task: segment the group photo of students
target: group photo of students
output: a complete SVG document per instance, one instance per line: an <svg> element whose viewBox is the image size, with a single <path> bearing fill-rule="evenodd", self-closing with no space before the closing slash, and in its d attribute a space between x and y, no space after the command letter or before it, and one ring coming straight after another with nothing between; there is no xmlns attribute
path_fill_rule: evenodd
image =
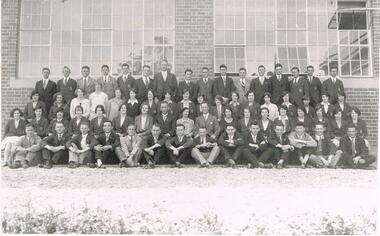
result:
<svg viewBox="0 0 380 236"><path fill-rule="evenodd" d="M86 167L103 169L108 165L117 165L121 167L139 167L152 169L161 164L179 168L195 164L201 168L209 168L216 164L234 168L241 165L250 168L276 168L281 169L290 165L305 168L366 168L376 161L377 157L370 154L371 147L367 139L368 129L359 109L347 103L344 84L338 76L338 67L331 67L329 78L323 81L314 75L313 65L302 68L304 75L300 76L300 68L293 67L290 75L282 74L282 64L275 64L273 73L261 65L248 79L246 68L239 68L239 79L234 79L227 74L227 65L220 65L219 75L213 79L207 66L201 69L201 78L193 78L192 68L186 69L182 75L175 75L170 71L168 61L164 59L160 62L161 71L152 75L150 65L144 65L141 78L134 79L127 63L121 65L121 76L112 77L108 64L101 67L101 76L93 79L89 66L81 66L82 77L76 80L70 77L71 69L65 65L62 70L63 77L56 82L50 79L50 68L42 68L42 79L36 82L34 90L30 93L30 101L23 107L14 108L4 129L1 145L4 154L2 166L12 169L34 167L50 169L55 165L66 165L70 168Z"/></svg>

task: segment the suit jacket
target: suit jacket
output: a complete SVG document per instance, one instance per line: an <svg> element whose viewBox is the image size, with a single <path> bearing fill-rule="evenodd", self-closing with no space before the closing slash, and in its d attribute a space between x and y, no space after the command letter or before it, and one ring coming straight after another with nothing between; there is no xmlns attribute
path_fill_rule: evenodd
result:
<svg viewBox="0 0 380 236"><path fill-rule="evenodd" d="M251 91L253 91L255 95L255 101L259 103L259 104L263 104L264 102L263 98L265 92L271 92L271 83L269 79L265 78L263 83L262 85L259 78L260 77L256 78L251 81L250 90Z"/></svg>
<svg viewBox="0 0 380 236"><path fill-rule="evenodd" d="M128 74L128 75L125 81L124 82L123 76L125 75L121 75L121 76L117 78L117 82L118 86L120 89L122 93L122 98L123 96L126 100L126 102L129 98L129 93L132 88L134 88L135 78Z"/></svg>
<svg viewBox="0 0 380 236"><path fill-rule="evenodd" d="M233 137L233 143L237 146L242 146L246 144L246 143L243 136L242 136L236 132L235 133ZM229 142L226 142L226 140L229 140L228 135L225 131L224 133L222 133L218 141L218 143L220 146L227 147L232 147L230 146L229 146Z"/></svg>
<svg viewBox="0 0 380 236"><path fill-rule="evenodd" d="M232 78L226 76L226 83L225 87L221 75L214 80L213 89L213 97L217 96L215 95L220 95L223 97L225 97L231 99L231 93L234 91L236 91L236 88Z"/></svg>
<svg viewBox="0 0 380 236"><path fill-rule="evenodd" d="M294 123L295 123L288 115L288 119L287 120L286 118L284 123L280 118L281 117L276 118L274 121L273 126L274 124L274 126L273 130L274 129L276 124L283 124L284 126L285 131L284 132L285 134L289 134L294 128Z"/></svg>
<svg viewBox="0 0 380 236"><path fill-rule="evenodd" d="M87 99L89 96L89 95L95 91L95 86L96 80L94 78L88 77L87 76L87 80L86 87L84 87L84 79L82 76L81 78L77 80L77 88L80 88L84 93L84 95Z"/></svg>
<svg viewBox="0 0 380 236"><path fill-rule="evenodd" d="M148 112L150 116L154 117L159 113L159 109L158 102L157 104L154 100L151 106L148 101L144 101L148 104L148 108L149 110Z"/></svg>
<svg viewBox="0 0 380 236"><path fill-rule="evenodd" d="M338 104L340 103L336 103L335 106L335 110L341 111L342 115L342 119L346 120L350 120L351 116L350 117L352 109L350 105L348 103L344 102L343 110L342 107Z"/></svg>
<svg viewBox="0 0 380 236"><path fill-rule="evenodd" d="M209 136L214 135L217 137L219 136L221 130L220 129L219 123L217 120L217 118L209 113L206 121L203 115L201 115L196 118L195 124L194 133L197 134L200 127L205 127Z"/></svg>
<svg viewBox="0 0 380 236"><path fill-rule="evenodd" d="M29 141L26 135L25 135L20 138L17 142L15 146L16 152L19 151L20 148L31 148L32 153L33 152L36 152L40 150L41 148L40 144L41 140L41 138L35 134L30 137L30 139Z"/></svg>
<svg viewBox="0 0 380 236"><path fill-rule="evenodd" d="M171 138L166 140L165 144L166 148L170 149L173 145L176 148L183 146L184 148L188 148L192 147L193 143L193 141L191 137L188 137L184 135L181 142L179 141L179 137L177 136L175 136Z"/></svg>
<svg viewBox="0 0 380 236"><path fill-rule="evenodd" d="M150 134L150 135L146 137L143 145L144 148L148 148L156 144L158 144L162 147L164 146L166 141L166 137L162 134L159 135L156 143L152 134Z"/></svg>
<svg viewBox="0 0 380 236"><path fill-rule="evenodd" d="M147 96L148 90L153 90L153 80L149 78L148 80L149 82L147 86L144 84L143 79L139 78L141 79L137 79L134 84L134 87L136 91L136 97L138 101L145 101L147 100Z"/></svg>
<svg viewBox="0 0 380 236"><path fill-rule="evenodd" d="M169 133L172 137L175 133L176 116L175 118L172 114L168 114L166 120L164 121L161 113L157 115L155 119L155 122L159 124L161 128L161 132L164 134L165 134Z"/></svg>
<svg viewBox="0 0 380 236"><path fill-rule="evenodd" d="M57 91L57 87L56 83L52 81L51 82L50 78L44 90L43 84L43 80L40 80L36 82L35 89L39 94L40 101L43 101L46 105L47 111L49 111L51 106L53 105L53 96Z"/></svg>
<svg viewBox="0 0 380 236"><path fill-rule="evenodd" d="M358 136L356 136L355 141L355 146L356 154L354 155L352 155L352 144L351 140L347 134L340 139L340 143L339 150L340 150L344 153L346 153L351 156L362 156L360 157L366 156L370 153L369 152L368 148L365 143L364 139Z"/></svg>
<svg viewBox="0 0 380 236"><path fill-rule="evenodd" d="M288 137L284 132L281 136L281 140L276 134L277 133L272 133L268 138L268 143L274 147L279 144L284 145L290 145L290 142Z"/></svg>
<svg viewBox="0 0 380 236"><path fill-rule="evenodd" d="M312 154L328 156L329 155L335 155L337 148L333 142L331 140L328 135L326 137L325 134L321 140L317 140L316 136L314 134L313 138L315 139L317 143L317 147L313 148ZM320 149L320 150L317 149L321 148Z"/></svg>
<svg viewBox="0 0 380 236"><path fill-rule="evenodd" d="M193 139L193 145L194 147L198 145L203 144L201 141L201 139L199 136ZM212 138L207 135L206 138L206 143L217 143L217 140ZM213 148L201 147L197 149L199 149L202 152L210 152L212 149Z"/></svg>
<svg viewBox="0 0 380 236"><path fill-rule="evenodd" d="M129 116L127 114L122 124L121 123L121 119L120 115L116 117L115 117L112 122L114 129L114 130L116 133L125 134L127 132L127 128L129 124L133 124L134 122L134 120Z"/></svg>
<svg viewBox="0 0 380 236"><path fill-rule="evenodd" d="M119 135L118 135L113 131L111 131L108 141L106 140L106 136L105 132L101 133L98 137L97 139L98 143L99 144L103 146L110 145L112 146L112 150L115 150L116 147L120 147L120 139Z"/></svg>
<svg viewBox="0 0 380 236"><path fill-rule="evenodd" d="M335 106L330 104L327 106L327 110L326 111L323 105L322 112L324 117L328 119L333 119L334 117L333 112L334 114L335 108Z"/></svg>
<svg viewBox="0 0 380 236"><path fill-rule="evenodd" d="M305 116L306 116L311 119L314 119L312 118L316 117L316 113L314 108L309 105L308 109L309 110L305 112ZM304 106L305 110L306 110L306 109Z"/></svg>
<svg viewBox="0 0 380 236"><path fill-rule="evenodd" d="M127 156L136 154L136 153L140 147L142 139L141 138L141 137L136 134L137 135L132 136L128 135L125 136L120 138L120 142L121 148L126 155Z"/></svg>
<svg viewBox="0 0 380 236"><path fill-rule="evenodd" d="M231 125L236 128L238 127L238 120L236 120L233 118L231 122L228 122L224 119L226 118L222 118L219 122L219 126L220 126L221 133L225 132L228 125Z"/></svg>
<svg viewBox="0 0 380 236"><path fill-rule="evenodd" d="M305 96L309 96L309 86L307 80L299 76L297 84L296 82L295 84L295 80L294 78L291 82L290 80L290 102L298 106L302 107L303 105L303 103L302 98Z"/></svg>
<svg viewBox="0 0 380 236"><path fill-rule="evenodd" d="M199 78L197 82L198 88L198 96L203 95L205 99L205 103L206 101L211 107L214 103L213 90L214 83L214 80L209 78L208 77L207 83L204 83L203 78Z"/></svg>
<svg viewBox="0 0 380 236"><path fill-rule="evenodd" d="M313 76L311 81L310 83L309 77L306 78L308 82L309 86L310 98L310 105L313 107L315 107L315 105L322 102L321 96L322 88L322 84L319 78L315 76Z"/></svg>
<svg viewBox="0 0 380 236"><path fill-rule="evenodd" d="M364 120L360 118L358 118L358 122L355 124L354 124L351 119L349 123L354 125L356 128L357 132L357 136L361 136L360 137L365 139L368 134L367 126L365 120Z"/></svg>
<svg viewBox="0 0 380 236"><path fill-rule="evenodd" d="M264 126L261 118L260 120L259 118L258 122L260 129L260 130L263 134L265 137L269 137L273 132L274 134L274 125L273 121L269 120L269 122L265 130L264 127Z"/></svg>
<svg viewBox="0 0 380 236"><path fill-rule="evenodd" d="M50 130L49 129L49 123L47 119L43 117L42 116L38 122L34 117L31 123L33 126L37 135L43 138L48 135Z"/></svg>
<svg viewBox="0 0 380 236"><path fill-rule="evenodd" d="M62 93L63 97L67 104L70 104L71 100L75 97L74 93L77 87L77 84L75 80L71 78L69 78L66 84L63 83L63 79L58 80L57 85L57 90Z"/></svg>
<svg viewBox="0 0 380 236"><path fill-rule="evenodd" d="M90 130L94 135L98 135L103 132L103 128L104 122L109 121L106 117L102 117L100 124L99 126L98 122L98 118L96 117L94 118L90 121Z"/></svg>
<svg viewBox="0 0 380 236"><path fill-rule="evenodd" d="M330 138L331 138L330 135L330 120L328 118L324 117L323 118L321 121L316 117L315 116L312 120L312 124L313 132L314 132L315 125L318 123L322 123L324 124L326 129L325 132L329 137Z"/></svg>
<svg viewBox="0 0 380 236"><path fill-rule="evenodd" d="M43 149L46 145L55 146L53 147L62 146L66 146L67 142L70 141L71 138L69 134L68 136L68 133L63 133L62 136L61 140L58 139L58 134L56 133L54 133L46 137L42 140L41 139L40 145Z"/></svg>
<svg viewBox="0 0 380 236"><path fill-rule="evenodd" d="M250 85L251 81L249 79L245 78L245 85L243 86L244 85L240 82L240 78L239 78L234 81L235 83L236 91L239 95L239 100L238 100L240 104L246 103L248 101L247 98L247 91L248 93L250 89Z"/></svg>
<svg viewBox="0 0 380 236"><path fill-rule="evenodd" d="M32 100L31 102L28 102L24 109L24 117L26 120L29 119L33 119L35 116L33 105L33 104ZM42 107L42 115L43 117L47 117L48 115L47 109L45 103L41 101L38 101L36 107L38 106Z"/></svg>
<svg viewBox="0 0 380 236"><path fill-rule="evenodd" d="M345 135L347 130L348 123L349 122L342 119L340 128L338 125L335 119L331 119L330 122L330 137L332 138L337 137L341 137Z"/></svg>
<svg viewBox="0 0 380 236"><path fill-rule="evenodd" d="M50 133L54 133L56 132L55 130L55 126L57 122L57 121L56 117L55 119L51 120L49 126L49 131ZM63 123L63 124L66 130L69 126L69 121L67 119L63 119L59 122Z"/></svg>
<svg viewBox="0 0 380 236"><path fill-rule="evenodd" d="M72 145L73 144L74 144L81 150L85 148L81 146L82 134L79 134L73 137L66 143L66 147L69 149ZM95 147L98 143L97 139L91 134L89 132L86 138L86 144L88 144L91 151L92 149L93 151L94 145Z"/></svg>
<svg viewBox="0 0 380 236"><path fill-rule="evenodd" d="M196 112L195 110L196 108L194 102L190 101L189 104L189 118L193 119L193 121L196 117L195 112ZM181 101L177 103L177 116L178 118L182 117L182 116L181 112L184 107L184 103Z"/></svg>
<svg viewBox="0 0 380 236"><path fill-rule="evenodd" d="M145 129L143 129L142 125L142 116L140 115L136 117L135 118L134 122L136 127L136 131L138 134L142 133L142 135L147 135L149 134L154 122L154 118L151 116L149 114L146 120Z"/></svg>
<svg viewBox="0 0 380 236"><path fill-rule="evenodd" d="M153 88L155 92L155 95L160 101L164 99L164 93L168 91L169 92L171 93L173 102L174 101L178 101L178 83L175 75L168 70L167 71L167 77L165 81L163 77L161 71L159 72L154 75L154 81Z"/></svg>
<svg viewBox="0 0 380 236"><path fill-rule="evenodd" d="M180 101L183 99L183 95L184 91L188 90L190 95L189 99L193 102L195 103L197 101L198 91L198 87L197 83L191 81L188 86L187 82L186 84L186 81L181 81L180 83L179 81L178 92L178 101Z"/></svg>
<svg viewBox="0 0 380 236"><path fill-rule="evenodd" d="M67 104L63 104L63 105L59 107L58 107L55 102L54 104L50 109L49 113L48 118L50 121L56 118L56 113L59 108L63 108L64 112L64 117L63 115L64 119L65 119L69 120L70 118L70 108Z"/></svg>
<svg viewBox="0 0 380 236"><path fill-rule="evenodd" d="M241 114L242 118L244 116L243 113L245 108L248 107L250 111L251 115L252 120L253 119L257 119L256 120L260 118L261 114L260 113L261 106L256 102L254 102L250 105L247 101L247 103L242 104Z"/></svg>
<svg viewBox="0 0 380 236"><path fill-rule="evenodd" d="M97 79L97 82L102 84L103 86L103 91L106 95L107 94L109 100L115 97L115 89L117 89L118 88L117 81L115 78L109 75L108 76L108 81L106 82L104 81L104 77L102 76Z"/></svg>
<svg viewBox="0 0 380 236"><path fill-rule="evenodd" d="M256 140L254 141L252 136L251 133L252 132L250 132L245 135L246 144L246 148L250 149L253 152L257 151L259 149L262 151L268 148L268 144L266 140L266 139L262 133L263 132L259 132L256 137ZM255 144L259 145L259 147L258 149L253 147L249 146L249 144ZM264 140L265 143L261 144Z"/></svg>
<svg viewBox="0 0 380 236"><path fill-rule="evenodd" d="M11 136L20 136L25 135L25 130L26 122L24 119L20 119L19 122L18 126L16 129L14 119L10 119L7 123L5 127L4 135L3 138Z"/></svg>
<svg viewBox="0 0 380 236"><path fill-rule="evenodd" d="M212 107L211 106L210 114L211 114L217 118L217 120L221 120L222 119L224 115L225 107L224 105L221 105L220 113L219 115L217 109L216 105ZM202 115L202 114L203 113L199 114Z"/></svg>
<svg viewBox="0 0 380 236"><path fill-rule="evenodd" d="M322 93L325 93L329 94L329 100L330 104L335 104L338 100L338 92L340 93L344 93L344 87L343 83L340 79L336 78L336 80L335 85L333 82L331 78L330 76L330 78L322 82Z"/></svg>
<svg viewBox="0 0 380 236"><path fill-rule="evenodd" d="M272 94L271 102L277 105L280 105L283 101L281 95L284 91L290 91L290 85L288 80L288 76L286 76L282 74L280 80L278 79L276 74L269 78L271 90L271 96Z"/></svg>
<svg viewBox="0 0 380 236"><path fill-rule="evenodd" d="M305 116L304 120L305 132L309 134L311 134L313 130L312 125L312 120L310 118L306 117ZM296 123L301 122L297 117L293 119L292 120L293 124L292 125L292 131L294 131L296 127Z"/></svg>
<svg viewBox="0 0 380 236"><path fill-rule="evenodd" d="M285 104L288 108L288 112L287 113L289 117L293 118L297 117L297 109L295 105L291 104L291 103L286 105L286 104L283 103L284 106Z"/></svg>
<svg viewBox="0 0 380 236"><path fill-rule="evenodd" d="M89 126L90 129L90 122L87 118L83 117L81 117L81 119L78 125L77 124L77 117L72 118L69 123L68 133L71 135L76 134L74 135L78 135L82 132L80 132L80 127L81 123L87 123Z"/></svg>
<svg viewBox="0 0 380 236"><path fill-rule="evenodd" d="M242 118L238 121L238 129L237 129L240 134L247 135L250 131L250 127L251 123L255 120L251 118L249 119L247 124L246 125L245 120L246 119Z"/></svg>

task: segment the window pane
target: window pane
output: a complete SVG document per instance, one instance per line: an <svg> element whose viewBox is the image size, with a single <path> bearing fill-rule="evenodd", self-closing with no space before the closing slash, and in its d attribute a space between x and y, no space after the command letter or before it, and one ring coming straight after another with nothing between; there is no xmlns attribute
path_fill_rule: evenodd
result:
<svg viewBox="0 0 380 236"><path fill-rule="evenodd" d="M352 66L351 70L352 68L351 72L351 75L361 75L361 73L360 62L358 61L351 61L351 68Z"/></svg>
<svg viewBox="0 0 380 236"><path fill-rule="evenodd" d="M360 54L360 59L363 60L368 60L368 47L361 47Z"/></svg>
<svg viewBox="0 0 380 236"><path fill-rule="evenodd" d="M341 74L344 75L350 75L351 70L350 69L350 62L348 61L341 61Z"/></svg>

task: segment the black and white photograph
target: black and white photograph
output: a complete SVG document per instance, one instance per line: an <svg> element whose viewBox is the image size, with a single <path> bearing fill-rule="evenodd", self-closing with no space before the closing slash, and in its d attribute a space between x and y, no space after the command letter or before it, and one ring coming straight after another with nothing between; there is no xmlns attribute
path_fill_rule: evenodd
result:
<svg viewBox="0 0 380 236"><path fill-rule="evenodd" d="M38 234L221 235L378 235L379 189L378 157L379 135L380 15L380 0L1 0L1 182L0 197L1 235Z"/></svg>

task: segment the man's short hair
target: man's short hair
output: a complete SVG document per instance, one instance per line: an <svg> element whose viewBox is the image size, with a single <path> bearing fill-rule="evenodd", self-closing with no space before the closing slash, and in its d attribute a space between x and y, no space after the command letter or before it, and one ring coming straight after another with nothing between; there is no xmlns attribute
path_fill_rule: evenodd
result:
<svg viewBox="0 0 380 236"><path fill-rule="evenodd" d="M154 127L158 128L162 129L161 128L160 124L156 123L155 123L152 125L152 129Z"/></svg>
<svg viewBox="0 0 380 236"><path fill-rule="evenodd" d="M88 127L89 129L90 125L88 122L81 122L80 125L80 127L84 125Z"/></svg>
<svg viewBox="0 0 380 236"><path fill-rule="evenodd" d="M188 68L184 70L186 71L183 73L187 74L185 73L190 72L192 75L193 73L192 69Z"/></svg>
<svg viewBox="0 0 380 236"><path fill-rule="evenodd" d="M264 65L260 65L259 64L258 69L263 68L265 69L265 66Z"/></svg>
<svg viewBox="0 0 380 236"><path fill-rule="evenodd" d="M127 128L132 127L136 128L136 125L131 123L131 124L128 125Z"/></svg>
<svg viewBox="0 0 380 236"><path fill-rule="evenodd" d="M49 71L50 74L50 69L46 67L45 66L42 70L42 72L46 70Z"/></svg>
<svg viewBox="0 0 380 236"><path fill-rule="evenodd" d="M32 128L34 130L35 129L33 125L30 123L29 123L25 125L25 129L30 128Z"/></svg>
<svg viewBox="0 0 380 236"><path fill-rule="evenodd" d="M83 65L81 69L84 70L82 69L86 69L90 70L90 67L86 65L84 67Z"/></svg>
<svg viewBox="0 0 380 236"><path fill-rule="evenodd" d="M295 70L294 69L298 71L296 72L300 72L300 69L298 67L294 66L295 67L292 67L291 71Z"/></svg>
<svg viewBox="0 0 380 236"><path fill-rule="evenodd" d="M143 64L143 69L146 68L150 69L151 67L150 66L145 64L144 66Z"/></svg>
<svg viewBox="0 0 380 236"><path fill-rule="evenodd" d="M103 123L103 125L107 123L111 123L110 124L112 127L112 122L109 120L105 120Z"/></svg>
<svg viewBox="0 0 380 236"><path fill-rule="evenodd" d="M185 130L185 128L184 124L178 124L177 123L176 128L181 127L183 127Z"/></svg>
<svg viewBox="0 0 380 236"><path fill-rule="evenodd" d="M128 67L129 70L129 66L128 63L124 63L120 65L122 66L120 67L124 67L124 66Z"/></svg>
<svg viewBox="0 0 380 236"><path fill-rule="evenodd" d="M274 67L275 69L279 67L283 68L281 67L283 67L282 64L278 63L276 63Z"/></svg>
<svg viewBox="0 0 380 236"><path fill-rule="evenodd" d="M221 69L223 68L227 69L227 66L225 64L222 64L218 67Z"/></svg>
<svg viewBox="0 0 380 236"><path fill-rule="evenodd" d="M106 68L109 70L109 66L107 65L103 65L102 64L101 69Z"/></svg>
<svg viewBox="0 0 380 236"><path fill-rule="evenodd" d="M239 69L239 73L241 71L243 71L247 72L247 69L243 67Z"/></svg>
<svg viewBox="0 0 380 236"><path fill-rule="evenodd" d="M336 66L331 66L330 69L330 71L334 69L336 69L338 72L338 67Z"/></svg>
<svg viewBox="0 0 380 236"><path fill-rule="evenodd" d="M209 68L207 67L202 67L202 71L205 70L209 71Z"/></svg>
<svg viewBox="0 0 380 236"><path fill-rule="evenodd" d="M305 126L304 122L297 122L295 126L295 127L299 127L300 126L305 127Z"/></svg>
<svg viewBox="0 0 380 236"><path fill-rule="evenodd" d="M320 125L324 128L325 128L325 124L321 122L317 122L314 126L315 128L319 125Z"/></svg>
<svg viewBox="0 0 380 236"><path fill-rule="evenodd" d="M315 68L311 65L309 65L308 64L307 69L312 68L313 69Z"/></svg>

